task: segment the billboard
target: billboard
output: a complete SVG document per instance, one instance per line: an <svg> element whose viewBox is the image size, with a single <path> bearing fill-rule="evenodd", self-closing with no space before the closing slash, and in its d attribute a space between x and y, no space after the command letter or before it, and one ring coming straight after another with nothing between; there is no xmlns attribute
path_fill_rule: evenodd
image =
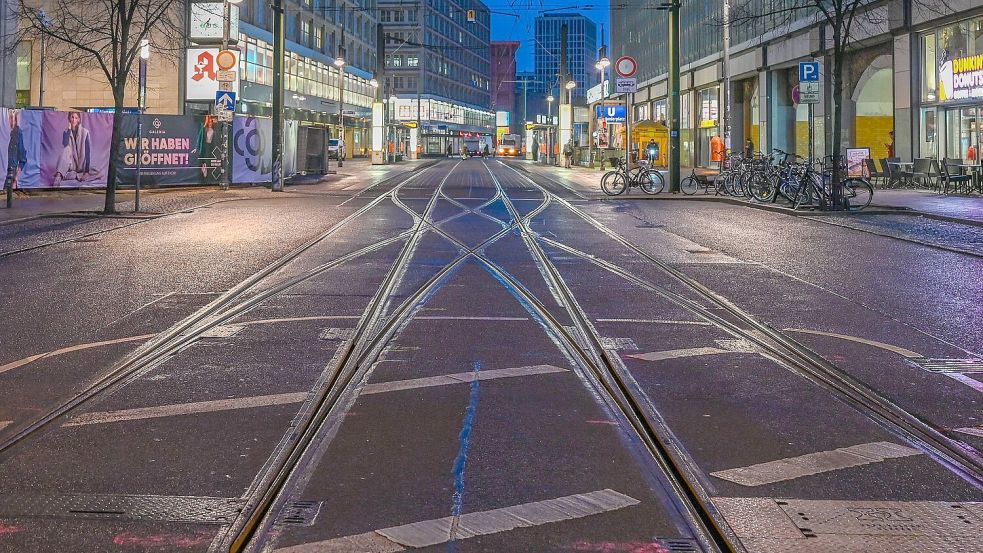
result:
<svg viewBox="0 0 983 553"><path fill-rule="evenodd" d="M206 101L210 103L215 103L216 94L219 90L218 72L224 68L219 67L216 58L220 50L216 48L188 48L187 53L187 72L185 76L186 92L186 99L192 101ZM233 57L231 62L228 66L229 70L236 72L236 78L233 82L231 91L238 94L239 88L239 52L235 50L228 50Z"/></svg>
<svg viewBox="0 0 983 553"><path fill-rule="evenodd" d="M128 116L124 119L123 142L121 150L122 163L120 172L119 185L135 185L138 151L141 159L140 165L141 183L148 185L216 184L222 181L222 154L221 141L223 125L212 116L145 115L141 116ZM138 117L142 118L142 152L138 146Z"/></svg>
<svg viewBox="0 0 983 553"><path fill-rule="evenodd" d="M0 144L4 145L0 160L0 166L4 167L4 178L8 169L13 171L15 188L83 188L102 187L106 186L109 161L108 155L112 134L113 114L3 109L0 125Z"/></svg>

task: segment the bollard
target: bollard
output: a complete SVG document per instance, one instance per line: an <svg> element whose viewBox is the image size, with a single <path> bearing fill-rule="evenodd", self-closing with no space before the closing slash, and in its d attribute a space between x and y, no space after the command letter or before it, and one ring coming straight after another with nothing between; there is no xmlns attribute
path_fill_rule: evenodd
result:
<svg viewBox="0 0 983 553"><path fill-rule="evenodd" d="M5 180L4 185L6 197L6 208L12 208L13 198L13 189L14 177L16 169L14 168L8 168L7 174Z"/></svg>

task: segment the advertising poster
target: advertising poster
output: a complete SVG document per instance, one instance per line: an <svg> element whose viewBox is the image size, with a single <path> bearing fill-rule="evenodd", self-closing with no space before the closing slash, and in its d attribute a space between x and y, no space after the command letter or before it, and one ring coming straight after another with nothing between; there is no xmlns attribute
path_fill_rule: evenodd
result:
<svg viewBox="0 0 983 553"><path fill-rule="evenodd" d="M236 117L234 121L233 142L233 181L237 183L266 183L271 182L272 174L272 121L267 118L245 117Z"/></svg>
<svg viewBox="0 0 983 553"><path fill-rule="evenodd" d="M143 115L142 150L140 165L141 181L142 185L177 185L216 184L222 181L222 155L221 150L222 124L210 116ZM124 122L124 142L121 151L122 163L119 184L130 186L135 185L138 151L138 116L130 116Z"/></svg>
<svg viewBox="0 0 983 553"><path fill-rule="evenodd" d="M847 173L849 177L863 177L868 176L865 160L870 158L870 148L849 148L846 150L847 166Z"/></svg>
<svg viewBox="0 0 983 553"><path fill-rule="evenodd" d="M62 112L46 111L42 113L39 175L38 188L72 188L105 187L108 173L110 144L112 137L113 115L104 113Z"/></svg>
<svg viewBox="0 0 983 553"><path fill-rule="evenodd" d="M287 178L297 173L298 132L299 128L298 121L294 120L287 120L284 125L283 146L283 177Z"/></svg>
<svg viewBox="0 0 983 553"><path fill-rule="evenodd" d="M1 111L4 118L0 122L0 146L2 150L0 161L4 170L4 180L8 169L14 169L14 188L37 188L41 186L40 171L40 151L42 118L43 112L35 110L5 109Z"/></svg>

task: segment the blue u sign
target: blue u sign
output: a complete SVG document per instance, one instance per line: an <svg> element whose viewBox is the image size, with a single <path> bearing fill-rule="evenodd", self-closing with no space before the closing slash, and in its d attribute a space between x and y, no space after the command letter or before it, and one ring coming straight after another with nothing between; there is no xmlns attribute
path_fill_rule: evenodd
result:
<svg viewBox="0 0 983 553"><path fill-rule="evenodd" d="M596 108L596 118L601 119L606 119L608 123L621 123L625 122L626 116L626 107L623 105L610 105L604 106L598 105Z"/></svg>
<svg viewBox="0 0 983 553"><path fill-rule="evenodd" d="M820 66L819 62L799 62L799 82L818 82L820 79Z"/></svg>

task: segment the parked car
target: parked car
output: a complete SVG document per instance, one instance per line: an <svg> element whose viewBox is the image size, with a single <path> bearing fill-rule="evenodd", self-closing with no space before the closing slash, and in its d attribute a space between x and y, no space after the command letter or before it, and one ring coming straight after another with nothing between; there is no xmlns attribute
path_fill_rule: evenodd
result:
<svg viewBox="0 0 983 553"><path fill-rule="evenodd" d="M341 160L347 160L347 154L345 148L344 142L338 139L329 139L328 152L328 159L339 159L339 148L341 152ZM339 147L340 142L340 148Z"/></svg>

